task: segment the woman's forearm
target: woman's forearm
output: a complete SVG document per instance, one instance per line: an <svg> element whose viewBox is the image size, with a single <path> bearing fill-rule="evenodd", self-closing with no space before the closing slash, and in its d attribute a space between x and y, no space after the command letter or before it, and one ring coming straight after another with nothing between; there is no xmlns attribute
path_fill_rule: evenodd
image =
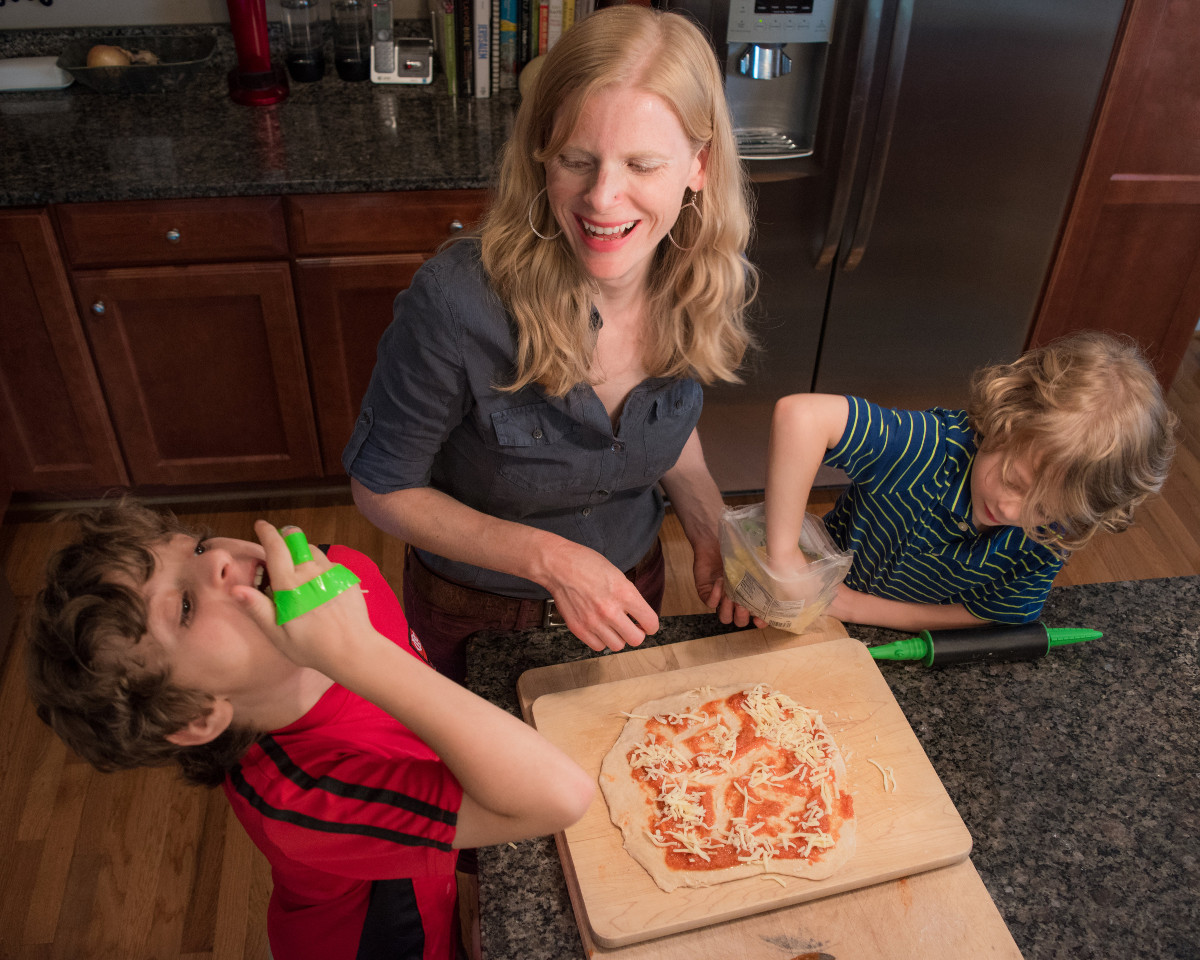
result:
<svg viewBox="0 0 1200 960"><path fill-rule="evenodd" d="M356 504L364 516L380 529L406 543L446 558L542 583L549 561L545 557L557 547L562 538L530 526L493 517L465 505L446 494L428 487L408 489L385 494L375 494L353 478L351 485Z"/></svg>

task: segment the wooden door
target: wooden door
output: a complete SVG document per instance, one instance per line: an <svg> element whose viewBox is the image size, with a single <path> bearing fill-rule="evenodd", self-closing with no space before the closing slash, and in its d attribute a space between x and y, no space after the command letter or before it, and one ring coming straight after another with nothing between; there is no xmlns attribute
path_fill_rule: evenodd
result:
<svg viewBox="0 0 1200 960"><path fill-rule="evenodd" d="M1094 328L1129 334L1141 343L1165 388L1173 381L1200 316L1200 113L1196 108L1200 89L1200 4L1165 0L1131 0L1126 27L1093 140L1057 258L1030 342L1037 346L1077 329Z"/></svg>
<svg viewBox="0 0 1200 960"><path fill-rule="evenodd" d="M154 267L76 272L74 279L79 305L134 483L141 485L223 483L289 479L320 475L316 438L289 269L286 263Z"/></svg>
<svg viewBox="0 0 1200 960"><path fill-rule="evenodd" d="M345 476L340 457L351 433L374 366L378 340L392 319L392 304L398 292L408 286L425 257L416 254L387 257L349 257L304 259L296 262L296 282L321 446L322 463L326 476Z"/></svg>
<svg viewBox="0 0 1200 960"><path fill-rule="evenodd" d="M66 495L128 484L128 478L46 212L40 209L0 213L0 440L12 490Z"/></svg>

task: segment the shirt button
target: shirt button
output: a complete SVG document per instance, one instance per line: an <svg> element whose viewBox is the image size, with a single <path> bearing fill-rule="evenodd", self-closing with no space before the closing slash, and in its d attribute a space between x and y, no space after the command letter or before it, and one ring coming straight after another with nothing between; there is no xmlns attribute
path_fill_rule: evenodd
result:
<svg viewBox="0 0 1200 960"><path fill-rule="evenodd" d="M536 426L532 432L532 437L536 440L540 440L544 436L542 429Z"/></svg>
<svg viewBox="0 0 1200 960"><path fill-rule="evenodd" d="M957 524L959 530L965 533L968 529L968 524L963 521L959 521Z"/></svg>
<svg viewBox="0 0 1200 960"><path fill-rule="evenodd" d="M612 444L610 448L612 452L621 452L624 448L624 442L618 441Z"/></svg>
<svg viewBox="0 0 1200 960"><path fill-rule="evenodd" d="M610 492L602 489L597 491L598 495L604 498L610 497Z"/></svg>
<svg viewBox="0 0 1200 960"><path fill-rule="evenodd" d="M590 506L585 506L581 511L582 516L588 517L592 511Z"/></svg>

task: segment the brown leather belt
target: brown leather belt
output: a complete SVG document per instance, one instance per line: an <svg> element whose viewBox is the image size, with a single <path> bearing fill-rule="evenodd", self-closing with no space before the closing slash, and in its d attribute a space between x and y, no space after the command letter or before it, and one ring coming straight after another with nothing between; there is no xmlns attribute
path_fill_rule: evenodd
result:
<svg viewBox="0 0 1200 960"><path fill-rule="evenodd" d="M516 629L564 627L566 623L552 598L542 599L526 599L510 597L468 587L442 577L430 570L410 546L407 551L406 568L410 586L428 602L452 615L475 618L493 623L496 629ZM656 539L649 552L631 569L624 574L633 582L660 559L661 543Z"/></svg>

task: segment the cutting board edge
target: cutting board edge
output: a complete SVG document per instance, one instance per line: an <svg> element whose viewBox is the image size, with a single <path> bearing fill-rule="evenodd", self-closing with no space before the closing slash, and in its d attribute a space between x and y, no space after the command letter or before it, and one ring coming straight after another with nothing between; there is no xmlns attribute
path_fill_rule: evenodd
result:
<svg viewBox="0 0 1200 960"><path fill-rule="evenodd" d="M705 918L695 918L675 924L655 927L649 935L642 933L607 935L598 930L587 910L586 901L581 895L580 907L590 935L596 944L606 949L616 949L726 922L745 918L746 914L732 910L724 914L719 913ZM844 887L836 884L818 891L814 896L802 896L782 901L770 911L785 909L820 900L833 896L865 889L879 884L917 875L960 863L969 858L970 846L965 853L949 855L921 865L916 869L902 868L872 879L870 883L847 882Z"/></svg>

